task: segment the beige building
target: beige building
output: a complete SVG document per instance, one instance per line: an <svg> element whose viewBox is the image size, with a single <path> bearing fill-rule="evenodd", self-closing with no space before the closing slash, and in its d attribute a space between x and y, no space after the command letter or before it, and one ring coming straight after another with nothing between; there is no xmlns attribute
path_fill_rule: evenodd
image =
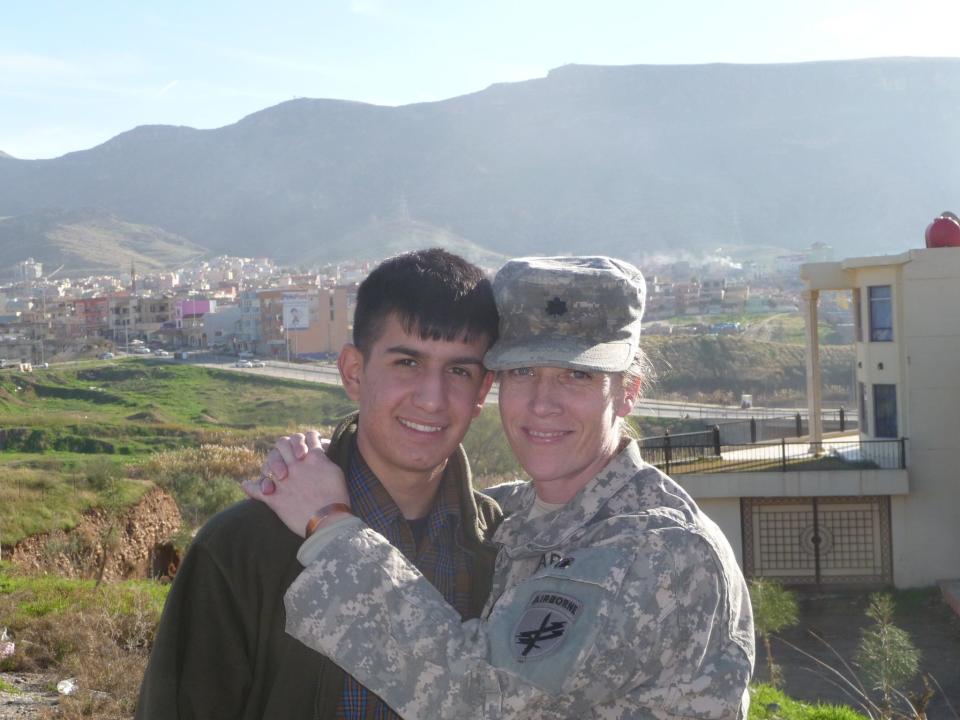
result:
<svg viewBox="0 0 960 720"><path fill-rule="evenodd" d="M960 247L914 249L899 255L853 258L837 262L805 264L800 271L807 288L805 299L809 327L816 327L818 294L826 290L851 290L856 340L856 376L861 438L865 442L903 439L906 480L879 498L888 503L893 581L899 587L925 586L943 579L960 577L960 484L957 477L957 429L960 425L960 312ZM818 415L820 400L819 350L815 333L807 332L808 392L811 415ZM813 441L821 436L815 422L810 428Z"/></svg>
<svg viewBox="0 0 960 720"><path fill-rule="evenodd" d="M328 289L312 287L270 289L258 291L260 327L259 347L264 355L282 358L286 356L288 348L290 356L314 356L326 353L337 353L352 338L352 323L356 291L356 285L344 285ZM284 309L285 297L287 303L295 302L299 306L306 308L308 315L307 328L289 329L284 327Z"/></svg>
<svg viewBox="0 0 960 720"><path fill-rule="evenodd" d="M806 326L809 435L746 445L716 444L716 448L697 447L694 461L684 460L677 445L666 467L727 535L747 576L770 576L791 585L921 587L960 577L960 486L957 476L956 433L960 423L960 311L960 247L914 249L903 254L804 264L799 272L806 287L803 298ZM855 373L859 434L823 433L819 347L817 334L819 295L827 290L847 292L855 327Z"/></svg>

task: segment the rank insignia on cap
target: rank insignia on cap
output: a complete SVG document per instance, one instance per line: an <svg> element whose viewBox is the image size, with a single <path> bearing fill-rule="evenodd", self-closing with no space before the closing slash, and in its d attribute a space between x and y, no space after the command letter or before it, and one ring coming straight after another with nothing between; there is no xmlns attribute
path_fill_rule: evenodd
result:
<svg viewBox="0 0 960 720"><path fill-rule="evenodd" d="M558 297L555 297L547 303L546 312L549 315L557 317L564 315L567 311L567 303Z"/></svg>
<svg viewBox="0 0 960 720"><path fill-rule="evenodd" d="M582 603L573 597L558 593L543 592L535 594L514 629L512 648L514 656L518 662L540 659L550 654L561 646L567 633L577 618L582 608Z"/></svg>

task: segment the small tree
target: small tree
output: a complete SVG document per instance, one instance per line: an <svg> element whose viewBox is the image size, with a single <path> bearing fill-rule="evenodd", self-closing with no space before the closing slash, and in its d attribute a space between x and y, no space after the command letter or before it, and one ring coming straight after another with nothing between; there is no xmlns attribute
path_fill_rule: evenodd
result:
<svg viewBox="0 0 960 720"><path fill-rule="evenodd" d="M777 581L765 578L756 578L749 581L749 589L753 611L755 631L763 642L767 659L770 684L778 688L782 683L782 671L773 658L770 637L784 628L798 624L798 605L795 593L785 588Z"/></svg>
<svg viewBox="0 0 960 720"><path fill-rule="evenodd" d="M877 593L872 595L866 613L875 623L864 630L858 647L857 662L875 688L882 692L881 710L886 718L891 717L896 696L902 696L901 689L915 677L919 670L919 653L907 632L893 625L895 604L890 594Z"/></svg>

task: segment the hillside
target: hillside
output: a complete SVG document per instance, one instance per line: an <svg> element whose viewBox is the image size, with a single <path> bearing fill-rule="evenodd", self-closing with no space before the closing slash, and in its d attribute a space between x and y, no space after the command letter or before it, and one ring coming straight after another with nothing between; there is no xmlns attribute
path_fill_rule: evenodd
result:
<svg viewBox="0 0 960 720"><path fill-rule="evenodd" d="M340 388L169 363L163 360L130 360L110 363L94 362L58 365L26 375L7 370L0 372L0 528L4 534L0 540L5 547L25 536L76 524L82 511L109 501L104 491L110 478L129 477L118 493L120 502L137 502L146 490L140 479L157 480L156 473L135 470L164 452L181 452L206 446L243 447L251 457L255 448L261 450L292 427L330 427L354 407ZM216 458L208 457L205 464L212 467Z"/></svg>
<svg viewBox="0 0 960 720"><path fill-rule="evenodd" d="M643 347L648 354L658 376L651 394L659 396L675 393L691 398L715 396L728 402L738 401L741 393L751 393L758 404L778 402L801 401L805 394L806 380L805 349L803 345L751 340L742 337L701 335L702 336L648 337L643 340ZM824 394L827 400L849 399L852 395L851 385L855 358L852 346L820 346L823 385L833 390Z"/></svg>
<svg viewBox="0 0 960 720"><path fill-rule="evenodd" d="M403 233L391 220L400 219L456 237L497 254L600 252L636 259L651 252L705 252L719 247L765 245L796 250L825 239L843 255L894 252L919 243L928 220L960 198L960 152L954 121L960 111L960 60L904 58L774 65L630 66L564 66L541 79L492 86L484 91L439 102L387 108L345 101L298 99L256 113L215 131L169 126L140 126L91 149L40 162L5 158L0 163L0 216L23 216L47 208L102 208L129 223L159 227L214 253L269 254L282 260L300 260L304 248L331 260L354 257L353 238L364 237L363 251L402 243ZM25 237L9 234L0 240L6 258L12 245L27 247ZM55 263L38 247L38 260Z"/></svg>
<svg viewBox="0 0 960 720"><path fill-rule="evenodd" d="M13 267L29 255L43 261L51 269L62 264L67 274L76 275L128 271L132 261L142 271L172 269L204 255L206 251L184 238L158 228L129 222L109 213L88 210L68 211L46 211L0 219L0 267L12 272Z"/></svg>

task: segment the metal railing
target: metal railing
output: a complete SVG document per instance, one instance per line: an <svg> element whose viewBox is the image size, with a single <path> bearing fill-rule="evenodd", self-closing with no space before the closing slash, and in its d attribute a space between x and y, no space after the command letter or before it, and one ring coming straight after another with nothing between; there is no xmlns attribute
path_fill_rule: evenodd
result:
<svg viewBox="0 0 960 720"><path fill-rule="evenodd" d="M665 436L640 440L643 459L669 473L683 474L737 472L768 472L881 469L905 469L907 465L906 438L886 440L830 440L818 442L782 440L766 443L722 444L718 442L715 429L712 442L686 442L686 436L697 436L703 433L691 433L680 436Z"/></svg>

